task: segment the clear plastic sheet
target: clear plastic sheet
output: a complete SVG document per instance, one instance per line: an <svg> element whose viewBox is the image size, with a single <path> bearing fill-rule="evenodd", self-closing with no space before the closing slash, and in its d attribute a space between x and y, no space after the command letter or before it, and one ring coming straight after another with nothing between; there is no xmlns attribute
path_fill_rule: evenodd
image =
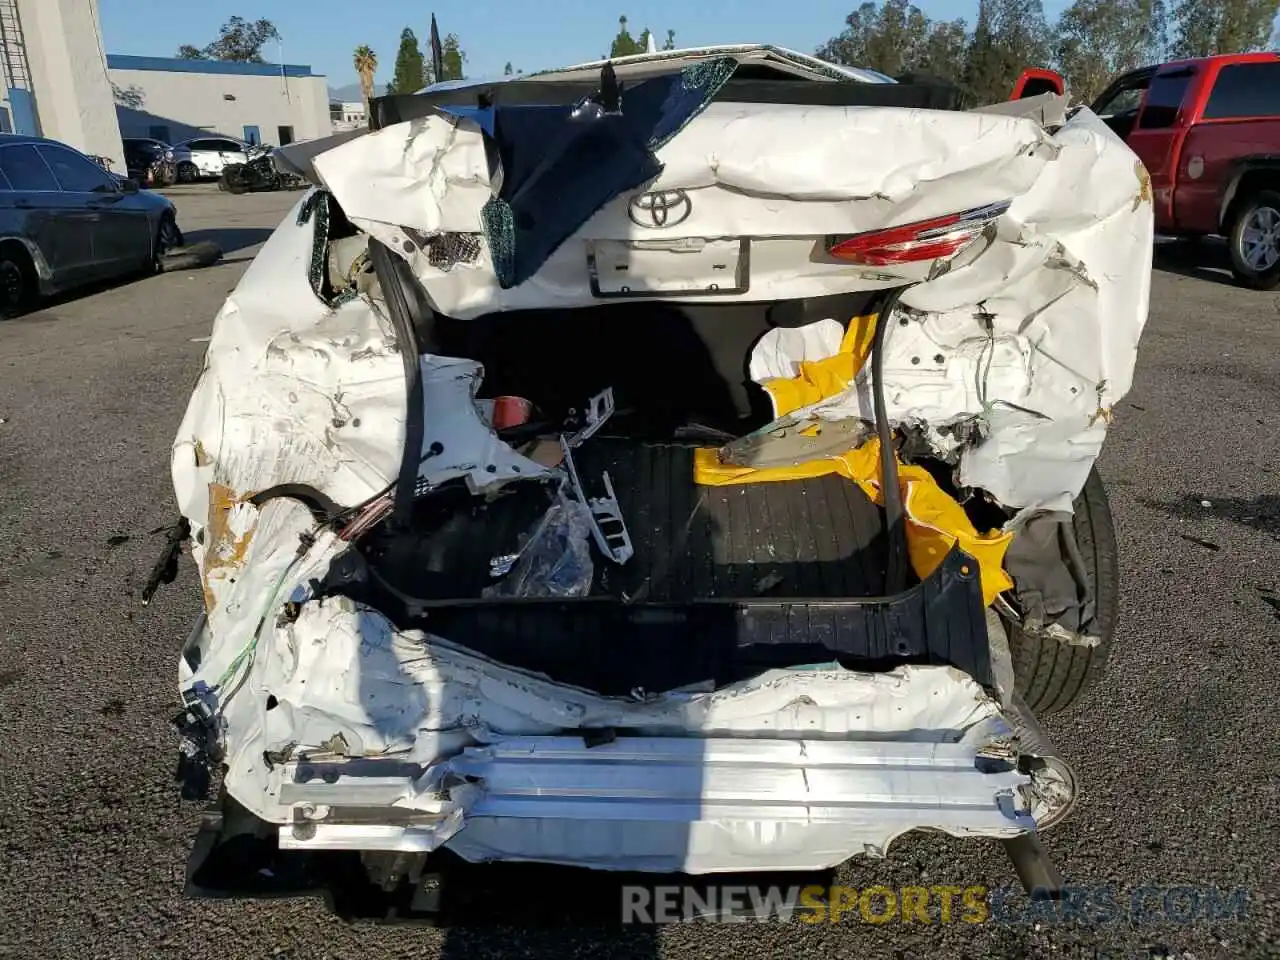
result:
<svg viewBox="0 0 1280 960"><path fill-rule="evenodd" d="M481 592L485 598L580 598L589 595L594 575L594 566L591 554L592 521L589 508L585 504L560 496L534 528L529 541L511 570L502 580Z"/></svg>

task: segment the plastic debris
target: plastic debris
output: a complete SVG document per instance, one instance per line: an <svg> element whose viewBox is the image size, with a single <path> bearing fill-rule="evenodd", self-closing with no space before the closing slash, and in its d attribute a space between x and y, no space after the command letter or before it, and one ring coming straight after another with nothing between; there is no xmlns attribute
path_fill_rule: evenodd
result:
<svg viewBox="0 0 1280 960"><path fill-rule="evenodd" d="M571 453L571 441L562 434L561 443L564 464L570 486L578 501L586 505L590 530L601 552L619 565L626 563L634 555L634 548L627 529L608 472L602 472L601 478L607 494L603 497L589 498L586 494Z"/></svg>
<svg viewBox="0 0 1280 960"><path fill-rule="evenodd" d="M576 448L595 434L612 415L615 411L615 404L612 388L607 388L598 394L589 399L585 415L585 423L581 430L566 439L569 448Z"/></svg>
<svg viewBox="0 0 1280 960"><path fill-rule="evenodd" d="M593 527L590 509L584 504L561 495L535 527L505 579L481 591L484 598L580 598L589 595L594 575L590 543ZM502 557L491 561L496 568Z"/></svg>

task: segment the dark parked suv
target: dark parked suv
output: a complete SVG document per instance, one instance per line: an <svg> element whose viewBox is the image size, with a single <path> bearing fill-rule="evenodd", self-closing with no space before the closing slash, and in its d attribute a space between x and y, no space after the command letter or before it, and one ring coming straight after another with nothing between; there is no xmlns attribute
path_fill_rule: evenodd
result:
<svg viewBox="0 0 1280 960"><path fill-rule="evenodd" d="M182 245L173 204L162 196L141 190L136 182L113 175L77 151L53 140L0 134L0 316L12 315L30 306L36 298L85 283L136 272L157 264L163 252Z"/></svg>
<svg viewBox="0 0 1280 960"><path fill-rule="evenodd" d="M164 142L148 138L126 138L122 140L128 177L149 188L169 186L177 181L177 161L173 148Z"/></svg>

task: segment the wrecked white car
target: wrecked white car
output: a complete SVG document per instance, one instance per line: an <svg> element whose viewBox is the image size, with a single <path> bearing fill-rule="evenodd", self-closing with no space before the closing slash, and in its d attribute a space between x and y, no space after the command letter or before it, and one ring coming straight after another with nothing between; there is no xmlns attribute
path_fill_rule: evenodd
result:
<svg viewBox="0 0 1280 960"><path fill-rule="evenodd" d="M696 874L828 868L858 854L880 856L912 829L1005 839L1024 884L1053 889L1056 876L1035 835L1067 812L1075 780L1034 719L1075 702L1103 668L1117 615L1117 555L1106 497L1094 466L1115 405L1128 389L1148 303L1152 233L1149 179L1133 153L1092 114L1051 96L962 112L946 87L899 83L770 47L729 47L646 55L488 84L453 84L375 102L373 128L284 156L317 184L273 234L216 317L204 368L173 446L173 478L206 606L180 660L184 771L198 791L201 772L221 768L221 794L192 860L198 887L234 889L233 868L249 869L248 891L285 876L290 856L359 864L371 888L416 892L441 858ZM235 844L259 842L268 867Z"/></svg>

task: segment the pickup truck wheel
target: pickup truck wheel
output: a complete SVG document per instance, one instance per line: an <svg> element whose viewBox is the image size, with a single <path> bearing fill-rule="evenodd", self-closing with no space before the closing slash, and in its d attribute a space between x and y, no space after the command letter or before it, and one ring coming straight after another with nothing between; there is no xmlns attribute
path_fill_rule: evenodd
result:
<svg viewBox="0 0 1280 960"><path fill-rule="evenodd" d="M1116 537L1106 493L1100 475L1094 467L1074 505L1073 523L1078 546L1096 603L1096 625L1099 642L1096 646L1071 646L1052 638L1025 634L1015 626L1011 628L1009 637L1015 677L1015 686L1033 713L1044 715L1064 710L1076 703L1086 691L1104 672L1118 616L1119 572Z"/></svg>
<svg viewBox="0 0 1280 960"><path fill-rule="evenodd" d="M1233 275L1241 284L1260 290L1270 290L1280 285L1280 192L1263 190L1245 198L1237 208L1229 234L1228 242Z"/></svg>

